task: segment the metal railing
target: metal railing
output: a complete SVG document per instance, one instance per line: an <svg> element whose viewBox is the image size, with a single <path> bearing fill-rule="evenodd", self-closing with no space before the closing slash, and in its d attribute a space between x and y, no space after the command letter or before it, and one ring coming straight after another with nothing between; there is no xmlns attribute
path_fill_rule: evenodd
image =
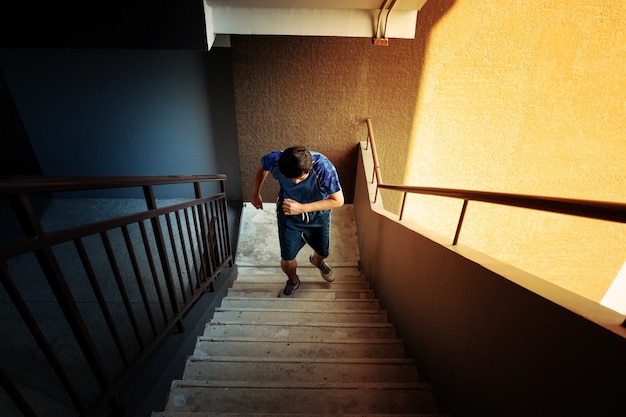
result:
<svg viewBox="0 0 626 417"><path fill-rule="evenodd" d="M384 184L382 180L371 120L366 118L368 134L366 149L371 149L374 166L371 183L376 183L375 203L379 194L379 189L385 189L404 193L398 220L402 220L407 196L410 193L462 199L463 203L452 244L457 245L469 201L493 203L499 205L531 209L540 211L571 215L586 218L604 220L621 223L626 223L626 204L621 203L527 195L454 189ZM626 328L626 320L622 325Z"/></svg>
<svg viewBox="0 0 626 417"><path fill-rule="evenodd" d="M4 237L0 249L0 276L4 289L1 301L2 317L15 328L10 335L2 334L0 341L0 385L23 415L28 417L42 415L28 393L35 391L65 404L81 416L124 415L121 390L130 375L174 329L183 333L183 317L204 292L214 290L213 282L222 270L233 263L228 225L224 175L203 176L0 178L0 195L4 209L15 221L17 233ZM57 230L46 230L42 216L47 210L40 208L62 196L95 193L123 193L137 194L142 209L87 224L73 225ZM179 199L156 198L162 187L189 187ZM33 350L28 356L14 352L27 349ZM73 200L79 204L83 197Z"/></svg>

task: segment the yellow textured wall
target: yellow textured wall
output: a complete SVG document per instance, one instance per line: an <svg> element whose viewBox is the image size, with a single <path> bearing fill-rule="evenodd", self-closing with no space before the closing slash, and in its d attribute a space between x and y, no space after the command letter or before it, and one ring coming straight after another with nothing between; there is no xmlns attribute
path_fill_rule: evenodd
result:
<svg viewBox="0 0 626 417"><path fill-rule="evenodd" d="M428 38L418 100L414 115L410 155L404 182L410 184L625 202L626 198L626 4L615 0L492 1L484 2L457 0L434 27L418 28L418 33ZM622 225L558 215L540 214L519 209L512 211L482 204L470 203L461 242L599 301L626 259L626 227ZM438 200L431 204L412 205L409 217L452 238L461 203ZM438 2L430 0L426 6L436 7Z"/></svg>
<svg viewBox="0 0 626 417"><path fill-rule="evenodd" d="M357 142L366 139L363 118L372 117L385 182L626 202L626 71L626 6L619 0L509 1L429 0L419 13L415 40L390 39L390 47L375 47L369 39L266 36L232 36L235 93L244 200L249 197L254 169L263 153L302 143L327 155L337 164L348 202L352 202ZM470 204L460 242L599 301L625 259L626 231L623 225L499 208L482 204ZM461 203L452 200L420 199L406 214L426 227L452 237ZM399 196L384 194L387 209L399 210ZM263 194L265 201L274 201L276 188L270 180Z"/></svg>

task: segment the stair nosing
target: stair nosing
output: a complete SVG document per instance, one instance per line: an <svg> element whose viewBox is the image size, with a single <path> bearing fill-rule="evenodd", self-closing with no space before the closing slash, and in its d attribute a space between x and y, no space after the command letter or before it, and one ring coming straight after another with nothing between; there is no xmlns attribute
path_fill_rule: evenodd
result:
<svg viewBox="0 0 626 417"><path fill-rule="evenodd" d="M416 390L431 391L432 387L431 383L419 382L343 382L339 383L329 382L315 383L317 382L302 382L289 380L282 382L269 381L225 380L213 381L215 380L193 380L177 379L172 382L172 388L179 387L222 388L266 389L283 389L287 387L290 389L333 389L338 390L345 389L352 390L356 389L361 390Z"/></svg>
<svg viewBox="0 0 626 417"><path fill-rule="evenodd" d="M294 312L315 313L322 314L333 313L352 314L356 313L363 314L377 314L382 315L386 313L386 310L382 309L366 309L362 310L354 309L334 309L322 311L293 308L269 308L247 307L232 307L228 306L224 307L219 307L215 308L215 312L257 312L261 313L268 312L283 312L287 313Z"/></svg>
<svg viewBox="0 0 626 417"><path fill-rule="evenodd" d="M247 357L241 356L227 356L219 355L213 356L209 355L205 356L195 355L188 356L188 361L193 362L230 362L239 363L244 362L257 363L261 362L266 363L335 363L339 365L344 364L401 365L406 365L415 366L415 361L409 358L404 357L400 358L313 358L308 358L301 360L297 360L287 357L261 357L251 356Z"/></svg>
<svg viewBox="0 0 626 417"><path fill-rule="evenodd" d="M311 341L301 341L299 342L295 341L290 343L314 343L337 344L363 344L386 345L390 345L403 344L402 339L392 338L386 338L384 339L343 339L320 342L315 340ZM288 343L283 340L266 337L213 337L205 335L201 335L197 337L197 341L214 342L223 342L221 341L260 343Z"/></svg>
<svg viewBox="0 0 626 417"><path fill-rule="evenodd" d="M318 302L377 302L381 301L377 298L365 299L332 299L320 298L318 299L314 298L304 299L296 298L292 298L288 299L276 297L256 297L234 296L225 296L224 300L229 299L227 300L242 301L246 300L265 301L269 301L284 302L295 301Z"/></svg>
<svg viewBox="0 0 626 417"><path fill-rule="evenodd" d="M235 321L215 320L211 319L206 325L231 325L262 326L279 326L284 327L288 326L293 327L352 327L361 328L365 327L380 328L391 328L395 330L393 324L387 322L373 323L349 322L315 322L301 323L279 322L261 322L263 323L252 321Z"/></svg>

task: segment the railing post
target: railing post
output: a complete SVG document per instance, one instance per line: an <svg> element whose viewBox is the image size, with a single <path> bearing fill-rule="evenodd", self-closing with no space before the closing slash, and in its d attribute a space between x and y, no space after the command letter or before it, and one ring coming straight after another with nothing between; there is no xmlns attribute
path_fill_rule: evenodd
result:
<svg viewBox="0 0 626 417"><path fill-rule="evenodd" d="M407 197L407 192L404 192L403 194L403 198L400 212L399 219L400 220L404 219L403 218L403 214Z"/></svg>
<svg viewBox="0 0 626 417"><path fill-rule="evenodd" d="M173 314L175 318L180 315L180 311L176 297L176 292L173 283L173 278L168 258L166 247L160 222L158 217L152 217L151 222L154 232L154 236L156 243L158 253L160 258L165 281L168 291ZM153 186L147 185L143 187L147 208L149 210L156 210L156 202L152 187ZM176 324L178 332L183 333L184 329L182 318L178 319Z"/></svg>
<svg viewBox="0 0 626 417"><path fill-rule="evenodd" d="M460 232L464 218L466 210L468 204L468 200L466 199L465 198L462 208L459 220L453 241L453 245L457 245Z"/></svg>
<svg viewBox="0 0 626 417"><path fill-rule="evenodd" d="M226 249L227 253L223 255L230 258L229 263L229 268L233 266L232 248L231 244L228 220L228 208L226 196L226 184L225 180L221 180L220 183L221 192L224 194L222 206L223 217L222 218L223 225L222 229L225 241L226 241Z"/></svg>

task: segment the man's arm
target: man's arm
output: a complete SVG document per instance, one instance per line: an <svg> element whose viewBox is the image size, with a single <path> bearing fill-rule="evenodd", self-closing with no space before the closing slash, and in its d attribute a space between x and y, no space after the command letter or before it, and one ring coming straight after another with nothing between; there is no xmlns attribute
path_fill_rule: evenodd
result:
<svg viewBox="0 0 626 417"><path fill-rule="evenodd" d="M305 212L321 211L341 207L344 203L344 196L342 190L335 193L330 194L328 198L314 202L302 204L292 199L285 199L282 204L283 212L287 215L298 215Z"/></svg>
<svg viewBox="0 0 626 417"><path fill-rule="evenodd" d="M264 170L260 164L256 171L254 180L253 189L250 201L253 206L258 209L263 209L263 201L261 195L261 189L264 182L266 178L269 173L269 171Z"/></svg>

